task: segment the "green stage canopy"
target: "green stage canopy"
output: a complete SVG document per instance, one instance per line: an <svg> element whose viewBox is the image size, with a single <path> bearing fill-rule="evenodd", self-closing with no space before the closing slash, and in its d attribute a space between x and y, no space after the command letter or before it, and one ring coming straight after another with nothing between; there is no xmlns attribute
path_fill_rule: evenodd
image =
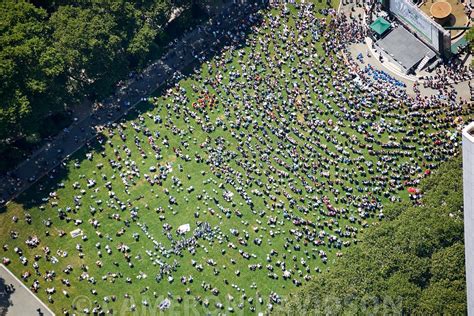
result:
<svg viewBox="0 0 474 316"><path fill-rule="evenodd" d="M382 17L378 17L370 26L370 28L379 35L383 35L391 26L391 24L386 20Z"/></svg>

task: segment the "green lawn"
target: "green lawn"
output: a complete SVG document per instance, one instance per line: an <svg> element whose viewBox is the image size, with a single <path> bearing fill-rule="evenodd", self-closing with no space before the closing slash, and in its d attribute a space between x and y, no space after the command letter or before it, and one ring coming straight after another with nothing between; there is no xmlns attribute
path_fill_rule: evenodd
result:
<svg viewBox="0 0 474 316"><path fill-rule="evenodd" d="M262 112L244 111L251 122L245 127L243 114L245 103L261 110L265 93L276 86L285 87L281 99L295 97L290 88L293 81L301 85L315 69L326 71L326 65L315 64L314 69L300 62L302 57L288 58L281 70L288 74L288 82L275 76L264 58L260 64L254 63L256 51L263 54L262 45L267 45L275 60L285 52L281 37L271 41L272 32L261 27L247 38L247 46L217 56L171 90L152 99L102 135L104 142L78 152L59 175L42 181L24 194L1 215L0 237L10 248L2 254L11 259L10 269L18 276L27 270L32 273L26 283L29 287L35 278L40 280L39 298L47 300L46 287L56 287L51 308L59 314L63 308L71 310L71 303L80 310L100 304L103 308L125 313L136 303L138 313L156 313L156 306L170 294L172 304L167 313L215 313L231 311L248 314L252 305L257 312L266 310L271 291L283 296L295 289L292 278L300 282L330 266L345 249L335 245L343 242L354 243L361 231L377 218L380 209L374 210L368 218L362 218L342 188L352 188L353 201L370 200L386 203L389 197L408 198L405 187L399 189L388 186L379 189L363 184L364 179L373 184L378 157L369 153L363 135L346 123L338 129L311 130L307 123L315 119L337 121L337 106L331 101L325 106L315 92L302 93L294 99L302 104L274 104L275 119L271 119ZM190 239L191 233L203 222L210 223L211 230L205 237L197 239L194 254L185 249L180 255L171 253L172 242L165 234L163 224L170 224L173 243L182 239L175 233L178 226L189 222L192 231L184 236ZM266 147L281 147L281 153L296 153L312 164L313 183L300 165L294 173L286 170L283 164L294 165L287 154L272 152L268 160L259 155L252 157L252 151ZM250 72L264 79L253 87L245 86L231 94L225 91L230 82L230 71L243 71L241 64L256 65ZM403 123L393 118L404 113L404 106L396 106L391 110L373 112L372 123L384 118L391 127L409 128L416 120L408 115ZM215 108L195 112L195 117L186 119L185 111L192 111L192 105L206 88L217 101ZM307 228L316 235L325 230L324 245L316 245L308 236L300 235L304 227L293 224L292 216L314 223ZM267 128L267 136L255 125L264 122L275 129L292 128L293 146L288 140L282 141ZM423 156L414 154L409 157L397 157L390 163L395 170L403 170L402 165L409 162L422 168ZM144 178L144 174L155 175L161 168L170 168L162 184L151 186ZM429 139L412 137L404 143L433 149L436 157L442 157ZM157 157L142 130L146 128L161 135L154 140L162 153ZM309 34L303 34L301 38L313 54L322 53L320 43L313 43ZM346 209L335 216L326 216L323 195L338 209ZM161 264L177 265L158 283L155 278ZM393 101L377 100L359 108L360 114L370 114L375 105ZM353 163L359 156L374 164L374 175L364 162L362 171ZM37 248L28 248L24 241L30 235L37 235L41 242ZM72 238L68 233L77 228L81 228L88 241ZM14 247L20 247L29 261L27 266L22 266ZM32 266L36 253L42 256L39 261L41 276L36 276ZM81 265L87 266L87 275L95 278L95 283L79 279L83 271ZM129 247L129 263L116 246L123 244ZM238 186L252 198L253 207L249 206L238 191ZM296 9L292 8L289 28L295 30ZM299 66L306 72L302 77L292 73L290 68ZM290 173L288 179L278 178L275 168ZM51 282L42 278L47 271L54 271L56 276ZM204 162L219 157L223 160L218 167ZM389 134L399 142L406 134L402 131ZM192 275L194 281L185 285L180 282L181 277ZM383 144L390 139L386 131L376 138ZM214 127L212 132L203 132L200 121ZM189 161L175 154L172 148L180 148L184 157L189 154ZM333 190L322 175L323 171L330 173ZM122 169L113 168L108 160L120 161ZM277 10L263 12L265 17L280 15ZM19 239L9 239L11 230L19 231ZM96 179L96 185L88 190L87 179ZM246 174L242 164L252 165L252 173ZM80 195L81 205L75 208L73 197ZM339 237L337 231L352 232L352 236ZM284 269L292 273L289 280L282 279ZM226 180L222 169L235 170ZM327 253L327 264L320 259L319 251ZM225 201L223 194L233 192L232 201ZM313 152L305 146L309 136L312 140ZM179 99L179 89L185 89L187 98ZM121 177L126 178L130 187L127 194ZM25 212L32 216L32 224L25 223ZM339 242L329 243L328 235L336 236ZM45 245L52 251L47 258L42 249ZM63 272L68 264L74 268L69 275ZM231 185L225 180L242 181L242 185ZM57 198L41 201L54 191ZM433 108L433 121L442 114ZM50 218L53 226L47 228L43 221ZM65 211L67 219L57 217L60 210ZM154 115L160 115L162 123L154 123ZM67 287L60 282L68 278L72 286ZM448 131L432 128L443 137ZM143 153L135 146L135 139L140 141ZM251 272L250 266L258 264L262 267ZM101 225L96 228L90 223L97 219ZM238 119L243 122L240 128L233 127ZM200 273L191 262L204 267ZM373 143L373 150L381 150L380 144ZM256 238L263 240L260 246L253 244ZM59 251L67 251L67 257L59 257ZM142 304L145 299L153 307L147 308ZM124 142L119 135L120 129L127 138ZM169 139L169 146L162 145L163 138ZM169 205L170 196L176 199L176 204ZM216 308L215 303L223 303L223 310ZM213 288L220 289L217 295L210 293ZM86 159L86 153L93 153L92 160ZM202 163L195 160L196 154L203 158ZM373 133L376 127L370 126L365 129ZM233 81L245 82L243 75ZM20 219L16 224L11 219L14 215ZM131 212L137 212L136 220L131 218ZM77 227L74 222L79 219L84 221ZM246 260L239 251L250 254ZM116 301L103 301L116 295ZM231 228L238 230L238 235L230 233ZM59 238L59 229L67 233ZM82 245L82 251L76 250L76 244ZM50 260L53 256L59 260L56 264ZM131 151L128 158L124 145ZM227 70L222 70L221 64L227 64ZM337 160L343 156L352 161ZM137 133L132 123L141 128ZM77 181L81 188L72 188ZM106 253L107 244L113 252ZM277 279L267 276L276 273ZM281 166L273 157L281 159ZM153 165L158 171L149 171ZM272 264L273 272L266 268ZM153 240L160 244L156 249ZM324 87L314 86L315 91ZM178 304L178 296L184 299Z"/></svg>

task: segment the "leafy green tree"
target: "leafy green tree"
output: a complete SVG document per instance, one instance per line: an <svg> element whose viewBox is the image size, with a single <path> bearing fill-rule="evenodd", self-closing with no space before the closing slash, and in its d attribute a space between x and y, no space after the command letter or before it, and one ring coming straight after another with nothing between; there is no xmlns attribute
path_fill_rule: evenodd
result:
<svg viewBox="0 0 474 316"><path fill-rule="evenodd" d="M155 39L162 33L172 14L174 6L170 0L143 0L135 2L135 9L140 13L140 17L134 21L136 21L131 38L129 36L127 51L130 57L131 64L142 66L146 63L151 47Z"/></svg>
<svg viewBox="0 0 474 316"><path fill-rule="evenodd" d="M467 315L466 295L465 280L450 281L444 280L439 282L435 282L423 292L419 302L418 307L415 313L422 315Z"/></svg>
<svg viewBox="0 0 474 316"><path fill-rule="evenodd" d="M433 254L431 264L431 272L432 276L431 280L436 282L444 280L451 281L460 280L464 280L465 276L465 265L464 246L461 242L457 242L451 246L443 249Z"/></svg>
<svg viewBox="0 0 474 316"><path fill-rule="evenodd" d="M464 246L460 241L451 246L443 249L433 254L431 262L431 270L432 276L430 285L422 294L417 312L424 314L440 314L459 315L466 314L466 304L465 267Z"/></svg>
<svg viewBox="0 0 474 316"><path fill-rule="evenodd" d="M56 65L62 67L67 76L67 89L83 95L88 95L93 97L102 96L109 92L112 86L126 70L126 63L123 40L116 30L116 24L112 15L105 12L96 12L91 9L85 9L69 6L62 6L51 16L50 21L52 29L53 48L61 58L62 65Z"/></svg>
<svg viewBox="0 0 474 316"><path fill-rule="evenodd" d="M36 8L31 4L21 1L1 1L0 7L0 63L0 137L3 141L14 138L20 133L25 132L28 126L20 123L44 111L44 107L49 99L48 90L55 76L49 76L38 62L44 51L49 45L48 39L47 14L44 10Z"/></svg>
<svg viewBox="0 0 474 316"><path fill-rule="evenodd" d="M149 54L151 45L158 33L156 29L154 29L149 25L145 24L144 26L140 28L133 38L131 40L127 48L127 52L131 55L132 61L137 60L135 62L139 64L144 61L146 57Z"/></svg>
<svg viewBox="0 0 474 316"><path fill-rule="evenodd" d="M388 279L386 283L387 289L383 298L384 308L388 311L392 311L396 314L410 314L414 311L417 306L419 298L422 292L421 288L416 285L410 281L409 277L401 272L397 272Z"/></svg>

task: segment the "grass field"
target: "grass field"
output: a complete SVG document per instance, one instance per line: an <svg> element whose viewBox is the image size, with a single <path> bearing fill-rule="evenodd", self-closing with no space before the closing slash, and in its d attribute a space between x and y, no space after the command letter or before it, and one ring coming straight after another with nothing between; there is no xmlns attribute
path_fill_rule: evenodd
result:
<svg viewBox="0 0 474 316"><path fill-rule="evenodd" d="M11 259L10 269L18 276L29 270L28 287L36 279L40 280L39 298L48 301L47 288L55 288L50 307L59 314L73 305L78 311L98 305L116 312L130 313L151 314L156 313L158 304L168 296L172 304L166 313L246 313L265 311L271 301L268 296L273 292L282 297L315 274L328 268L357 238L358 234L378 218L389 199L409 198L401 179L415 178L425 170L425 163L436 164L446 155L432 141L456 131L437 127L432 123L444 113L438 109L430 110L429 121L417 127L418 117L405 115L407 110L401 104L378 111L377 106L394 101L374 98L354 108L360 117L366 117L371 124L347 122L332 98L332 84L303 89L312 76L331 70L328 65L318 64L315 55L323 53L319 42L313 42L309 32L284 38L282 25L278 30L259 27L248 37L246 46L217 56L164 95L151 98L118 124L105 129L99 140L70 159L62 169L36 185L8 207L0 217L2 243L9 245L2 255ZM204 232L180 252L173 251L177 243L190 238L199 226ZM273 104L272 116L263 106L271 97L269 93L282 94L278 99L287 101ZM309 48L306 54L286 56L287 45ZM298 11L292 8L287 26L294 33ZM191 105L199 99L215 106L195 111ZM401 142L407 146L407 156L386 144ZM36 247L28 247L24 240L29 236L37 236L41 243ZM180 237L175 230L182 224L189 224L191 231ZM20 247L29 263L22 265L14 247ZM284 58L286 64L276 70L268 62ZM69 233L80 228L87 240L71 237ZM32 267L35 255L40 255L38 276ZM377 121L391 128L377 134ZM265 17L281 15L278 10L263 12ZM163 265L168 265L159 281L155 278ZM324 123L319 129L309 125L317 119ZM382 149L388 152L382 158L372 153ZM151 177L160 174L152 186L144 174ZM316 91L322 91L329 102L323 102ZM422 129L432 137L416 137ZM52 270L55 274L49 281L43 277ZM10 239L11 231L18 232L19 238ZM184 284L180 281L183 276L194 281ZM88 179L93 179L96 183L88 189ZM63 272L69 264L73 268L69 274ZM68 279L71 286L64 285L60 279ZM268 59L260 57L267 51L271 53ZM156 145L154 150L149 140L150 134ZM302 61L316 59L312 66ZM26 214L31 215L31 225L26 222ZM51 253L46 255L44 249L47 245ZM329 120L342 123L330 125ZM285 281L284 273L291 275Z"/></svg>

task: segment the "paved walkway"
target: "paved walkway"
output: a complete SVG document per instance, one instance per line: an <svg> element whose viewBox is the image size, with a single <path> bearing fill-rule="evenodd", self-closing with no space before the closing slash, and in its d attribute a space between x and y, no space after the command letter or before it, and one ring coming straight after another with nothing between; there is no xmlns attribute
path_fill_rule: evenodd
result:
<svg viewBox="0 0 474 316"><path fill-rule="evenodd" d="M225 8L222 13L184 35L172 45L166 55L152 64L141 74L118 88L115 94L102 102L100 108L94 110L91 115L73 124L62 132L52 141L47 143L0 180L0 207L13 199L50 171L60 164L62 160L71 155L96 136L98 127L115 121L132 109L145 97L149 96L157 89L173 79L176 74L198 61L202 61L231 41L227 31L243 27L240 21L259 9L265 4L266 0L261 0L239 5L233 4Z"/></svg>
<svg viewBox="0 0 474 316"><path fill-rule="evenodd" d="M55 314L43 303L19 280L7 269L4 265L0 264L0 315L15 316L27 316L40 315L51 316ZM14 291L5 291L5 285L13 285Z"/></svg>

